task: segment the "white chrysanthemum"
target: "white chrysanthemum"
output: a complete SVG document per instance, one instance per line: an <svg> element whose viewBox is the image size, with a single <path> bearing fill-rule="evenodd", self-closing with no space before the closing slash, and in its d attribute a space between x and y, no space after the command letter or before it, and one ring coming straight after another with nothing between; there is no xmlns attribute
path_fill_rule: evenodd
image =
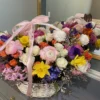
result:
<svg viewBox="0 0 100 100"><path fill-rule="evenodd" d="M40 51L40 50L39 46L33 46L33 49L32 54L35 56L39 55ZM30 48L26 48L26 53L28 53L29 49Z"/></svg>
<svg viewBox="0 0 100 100"><path fill-rule="evenodd" d="M56 61L57 66L61 69L59 70L63 70L65 67L66 69L66 67L68 64L68 62L65 58L61 57L62 58L58 58Z"/></svg>
<svg viewBox="0 0 100 100"><path fill-rule="evenodd" d="M8 35L8 32L6 31L2 32L0 32L0 36L4 35Z"/></svg>
<svg viewBox="0 0 100 100"><path fill-rule="evenodd" d="M26 53L24 53L19 57L20 61L21 62L25 65L27 66L28 58L28 54ZM35 57L30 56L33 58L31 58L31 62L29 62L33 64L35 60Z"/></svg>
<svg viewBox="0 0 100 100"><path fill-rule="evenodd" d="M64 47L62 44L58 43L54 44L55 48L59 51L60 51L65 48Z"/></svg>
<svg viewBox="0 0 100 100"><path fill-rule="evenodd" d="M68 52L68 50L64 49L60 51L60 56L64 57L67 56Z"/></svg>
<svg viewBox="0 0 100 100"><path fill-rule="evenodd" d="M93 30L95 35L98 36L100 36L100 28L96 28Z"/></svg>
<svg viewBox="0 0 100 100"><path fill-rule="evenodd" d="M89 42L89 37L87 36L88 35L82 34L79 39L82 45L83 46L88 44Z"/></svg>
<svg viewBox="0 0 100 100"><path fill-rule="evenodd" d="M39 36L35 39L36 43L40 44L42 41L43 43L44 37L45 36Z"/></svg>
<svg viewBox="0 0 100 100"><path fill-rule="evenodd" d="M47 33L45 37L47 42L48 40L49 42L53 40L53 34L49 33Z"/></svg>
<svg viewBox="0 0 100 100"><path fill-rule="evenodd" d="M86 64L82 66L78 66L77 69L78 70L82 72L82 73L86 73L89 68L90 68L90 64L87 62Z"/></svg>
<svg viewBox="0 0 100 100"><path fill-rule="evenodd" d="M62 31L55 30L53 34L54 39L59 42L65 41L66 39L66 33Z"/></svg>

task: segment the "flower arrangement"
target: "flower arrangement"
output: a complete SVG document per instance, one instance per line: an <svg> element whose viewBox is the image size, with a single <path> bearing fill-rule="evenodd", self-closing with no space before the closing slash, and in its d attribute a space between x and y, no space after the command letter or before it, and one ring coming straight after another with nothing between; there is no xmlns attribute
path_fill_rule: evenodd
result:
<svg viewBox="0 0 100 100"><path fill-rule="evenodd" d="M67 80L66 84L74 77L80 77L90 69L90 63L89 63L92 57L92 55L86 47L88 45L92 45L96 44L96 47L100 47L99 42L96 37L94 33L93 28L91 23L82 24L78 24L71 19L69 20L65 23L66 22L61 23L63 32L59 28L58 30L50 28L48 29L44 27L39 27L31 32L31 37L27 33L30 29L26 27L25 26L24 32L22 29L16 36L15 34L13 38L11 41L12 36L4 32L0 34L0 60L1 58L0 65L0 71L5 79L6 80L12 81L23 82L28 81L28 73L32 76L33 81L32 84L36 83L36 84L40 83L45 84L54 83L59 81L63 81L62 82ZM27 64L29 59L28 57L32 58L30 63L32 71L29 71L32 73L29 73L28 64ZM38 23L36 24L41 24L40 22L36 20ZM31 55L29 57L29 55L31 51ZM2 49L3 45L5 47ZM32 45L29 43L33 43L34 42ZM33 40L35 41L30 41ZM31 49L30 48L31 45Z"/></svg>

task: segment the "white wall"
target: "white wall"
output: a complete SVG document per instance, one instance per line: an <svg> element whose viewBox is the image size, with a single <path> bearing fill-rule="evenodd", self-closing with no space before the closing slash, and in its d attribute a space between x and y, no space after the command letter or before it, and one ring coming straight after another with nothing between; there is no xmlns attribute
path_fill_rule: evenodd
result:
<svg viewBox="0 0 100 100"><path fill-rule="evenodd" d="M11 31L11 30L13 26L21 21L26 20L30 20L37 15L37 0L0 0L0 31L2 31L6 30Z"/></svg>
<svg viewBox="0 0 100 100"><path fill-rule="evenodd" d="M46 6L47 8L46 13L50 11L51 13L51 18L52 22L59 20L59 21L63 20L67 20L65 19L71 16L76 14L77 13L89 13L90 11L92 0L46 0L46 4L47 2Z"/></svg>
<svg viewBox="0 0 100 100"><path fill-rule="evenodd" d="M91 12L93 16L93 18L98 19L100 19L100 0L93 0L92 7L91 8Z"/></svg>

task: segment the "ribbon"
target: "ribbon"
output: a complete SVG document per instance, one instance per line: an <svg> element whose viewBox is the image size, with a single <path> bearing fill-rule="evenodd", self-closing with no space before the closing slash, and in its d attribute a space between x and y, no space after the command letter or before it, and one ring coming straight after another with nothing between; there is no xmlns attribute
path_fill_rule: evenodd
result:
<svg viewBox="0 0 100 100"><path fill-rule="evenodd" d="M28 74L28 83L27 96L31 96L32 90L32 65L34 64L35 58L32 60L32 51L34 43L34 36L33 32L36 24L43 25L45 25L53 28L57 30L61 31L61 30L54 26L50 24L47 24L47 23L49 20L48 16L47 16L42 15L38 16L33 19L31 20L33 21L24 21L16 25L15 26L12 30L13 33L11 37L5 42L3 46L0 47L0 51L2 51L10 42L11 41L15 38L13 37L16 37L18 34L23 33L23 35L28 35L29 36L29 40L31 41L29 41L30 45L28 56L27 66Z"/></svg>

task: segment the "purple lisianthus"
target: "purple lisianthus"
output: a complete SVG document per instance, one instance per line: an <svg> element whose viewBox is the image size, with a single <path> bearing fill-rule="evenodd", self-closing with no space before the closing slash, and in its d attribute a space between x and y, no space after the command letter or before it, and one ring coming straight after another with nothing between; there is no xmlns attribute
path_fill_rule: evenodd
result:
<svg viewBox="0 0 100 100"><path fill-rule="evenodd" d="M86 28L92 28L93 27L91 23L87 23L89 24L86 24Z"/></svg>
<svg viewBox="0 0 100 100"><path fill-rule="evenodd" d="M57 79L61 71L58 67L52 67L49 69L50 75L51 76L46 76L45 79L46 81L50 81L49 82Z"/></svg>
<svg viewBox="0 0 100 100"><path fill-rule="evenodd" d="M72 46L67 50L69 51L68 54L70 58L70 59L74 59L75 56L78 55L80 56L83 50L81 46L77 45L76 46Z"/></svg>
<svg viewBox="0 0 100 100"><path fill-rule="evenodd" d="M71 30L70 33L72 35L76 35L78 32L75 28Z"/></svg>
<svg viewBox="0 0 100 100"><path fill-rule="evenodd" d="M8 40L10 38L8 36L2 35L0 36L0 40L4 41L4 42Z"/></svg>
<svg viewBox="0 0 100 100"><path fill-rule="evenodd" d="M0 63L0 73L4 70L5 66L4 64Z"/></svg>
<svg viewBox="0 0 100 100"><path fill-rule="evenodd" d="M38 38L36 37L40 36L44 35L44 32L40 30L35 30L34 34L34 38Z"/></svg>

